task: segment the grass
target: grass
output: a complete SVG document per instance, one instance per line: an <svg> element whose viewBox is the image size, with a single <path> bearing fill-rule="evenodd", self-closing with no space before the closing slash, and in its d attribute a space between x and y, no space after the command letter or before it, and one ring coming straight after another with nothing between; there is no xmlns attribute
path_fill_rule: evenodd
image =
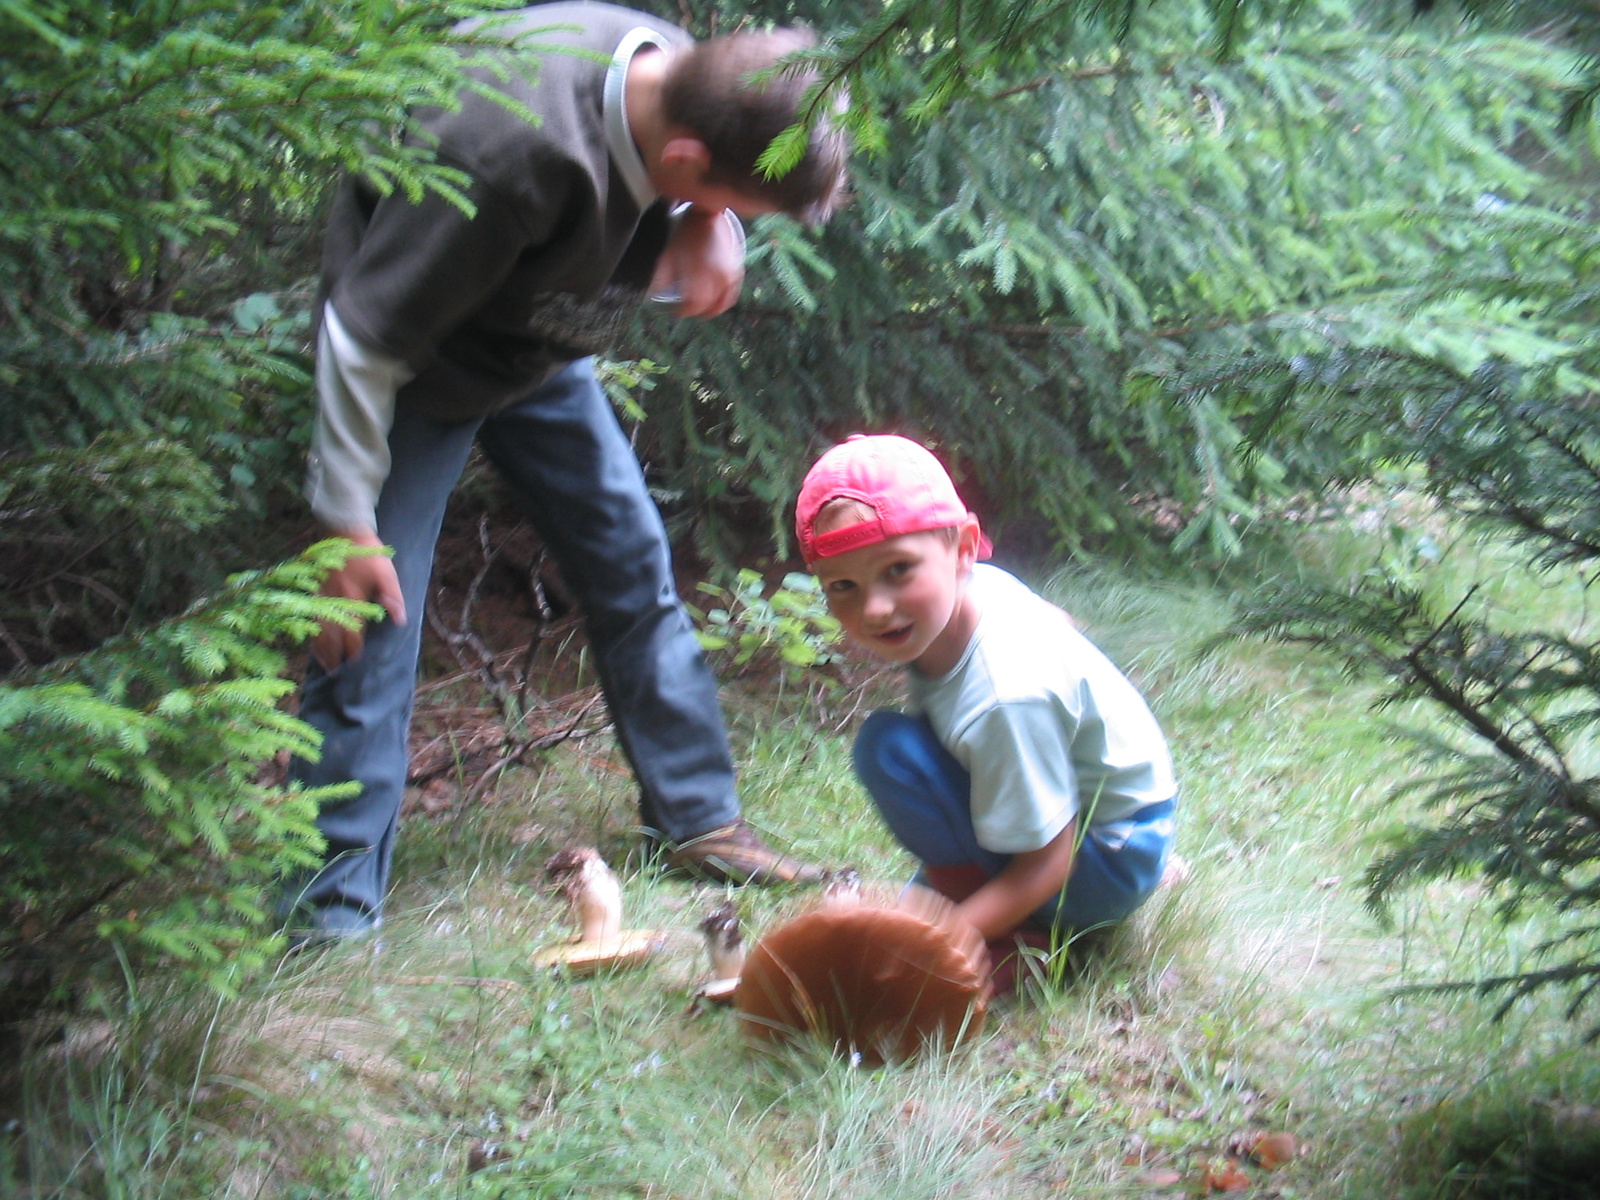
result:
<svg viewBox="0 0 1600 1200"><path fill-rule="evenodd" d="M1180 844L1193 875L1070 963L1040 966L1022 999L1000 1004L971 1051L873 1071L798 1051L778 1059L746 1052L728 1013L691 1011L690 994L705 970L694 925L728 891L669 879L629 856L635 819L627 776L613 750L584 742L505 782L494 802L407 824L395 873L399 883L381 944L295 958L230 1004L150 983L30 1053L20 1115L0 1138L0 1188L25 1197L639 1197L725 1198L1179 1196L1199 1193L1208 1170L1264 1130L1292 1132L1304 1153L1273 1173L1245 1167L1250 1194L1266 1197L1596 1196L1600 1172L1600 1064L1552 999L1519 1003L1500 1024L1475 995L1401 995L1395 986L1499 971L1536 940L1537 924L1494 927L1470 879L1411 893L1384 928L1362 906L1361 874L1400 815L1383 798L1408 767L1359 685L1278 647L1236 643L1198 654L1229 616L1225 584L1134 580L1109 570L1073 570L1046 586L1147 689L1171 737L1184 790ZM891 882L910 873L849 774L848 739L791 688L784 700L744 690L729 705L750 818L793 852ZM543 857L570 838L594 842L624 870L629 923L666 930L667 951L641 972L573 982L532 972L529 951L564 933L562 906L540 886ZM1427 569L1444 591L1491 568L1494 603L1536 619L1587 622L1581 591L1493 570L1497 548L1460 544ZM1341 571L1376 553L1373 539L1320 537L1293 561ZM747 931L767 928L802 898L754 889L736 894Z"/></svg>

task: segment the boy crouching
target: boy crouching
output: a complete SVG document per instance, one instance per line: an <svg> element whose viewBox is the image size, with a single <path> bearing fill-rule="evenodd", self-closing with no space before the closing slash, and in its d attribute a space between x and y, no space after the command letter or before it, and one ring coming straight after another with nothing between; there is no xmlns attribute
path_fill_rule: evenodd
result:
<svg viewBox="0 0 1600 1200"><path fill-rule="evenodd" d="M998 991L1014 979L1017 941L1048 948L1051 938L1121 920L1143 904L1162 879L1175 828L1176 787L1168 744L1147 705L1130 681L1074 627L1067 615L1003 570L978 563L991 549L941 464L921 445L897 436L855 436L824 454L807 475L796 507L797 537L807 564L819 578L830 610L850 638L875 656L907 667L911 712L875 712L864 722L854 749L855 768L894 836L922 863L918 880L956 902L956 911L989 941Z"/></svg>

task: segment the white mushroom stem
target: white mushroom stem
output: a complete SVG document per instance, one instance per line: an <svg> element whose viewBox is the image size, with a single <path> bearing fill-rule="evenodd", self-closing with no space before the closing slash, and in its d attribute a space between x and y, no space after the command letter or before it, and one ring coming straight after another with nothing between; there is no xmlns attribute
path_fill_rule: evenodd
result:
<svg viewBox="0 0 1600 1200"><path fill-rule="evenodd" d="M731 903L724 903L705 918L699 927L705 938L714 978L719 980L736 979L742 971L745 960L745 951L737 911Z"/></svg>
<svg viewBox="0 0 1600 1200"><path fill-rule="evenodd" d="M739 982L738 978L721 978L708 982L697 989L694 995L696 1000L704 1000L721 1005L730 1005L734 1002Z"/></svg>
<svg viewBox="0 0 1600 1200"><path fill-rule="evenodd" d="M603 861L596 857L585 862L571 886L569 897L574 917L581 930L580 942L596 942L617 937L622 927L622 897L619 880Z"/></svg>
<svg viewBox="0 0 1600 1200"><path fill-rule="evenodd" d="M746 952L742 940L731 946L721 946L714 944L710 946L710 957L715 979L735 979L741 974L745 962Z"/></svg>
<svg viewBox="0 0 1600 1200"><path fill-rule="evenodd" d="M622 900L620 882L593 847L574 847L559 852L546 862L546 872L567 899L572 920L578 927L577 940L585 943L601 941L616 937L622 927Z"/></svg>

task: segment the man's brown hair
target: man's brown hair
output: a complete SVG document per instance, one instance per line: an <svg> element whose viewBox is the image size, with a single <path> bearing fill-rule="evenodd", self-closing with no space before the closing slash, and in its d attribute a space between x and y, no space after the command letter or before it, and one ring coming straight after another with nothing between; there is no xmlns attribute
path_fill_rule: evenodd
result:
<svg viewBox="0 0 1600 1200"><path fill-rule="evenodd" d="M708 147L712 159L705 175L706 182L765 199L787 214L815 224L825 220L844 201L849 140L830 110L813 126L804 156L780 178L766 178L755 163L777 135L796 122L807 90L816 80L815 71L786 69L757 83L751 77L771 68L786 55L814 46L817 38L807 30L788 28L734 33L697 43L675 54L663 81L663 109L668 121L687 127Z"/></svg>

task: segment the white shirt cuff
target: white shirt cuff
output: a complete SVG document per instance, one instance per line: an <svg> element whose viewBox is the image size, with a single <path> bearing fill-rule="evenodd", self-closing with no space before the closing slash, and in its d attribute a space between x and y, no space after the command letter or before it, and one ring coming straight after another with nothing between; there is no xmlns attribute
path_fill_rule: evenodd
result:
<svg viewBox="0 0 1600 1200"><path fill-rule="evenodd" d="M393 421L397 392L415 373L404 363L351 338L331 304L325 305L319 337L315 377L319 401L318 415L308 464L307 495L313 512L324 525L335 530L377 529L375 508L391 466L388 437Z"/></svg>

